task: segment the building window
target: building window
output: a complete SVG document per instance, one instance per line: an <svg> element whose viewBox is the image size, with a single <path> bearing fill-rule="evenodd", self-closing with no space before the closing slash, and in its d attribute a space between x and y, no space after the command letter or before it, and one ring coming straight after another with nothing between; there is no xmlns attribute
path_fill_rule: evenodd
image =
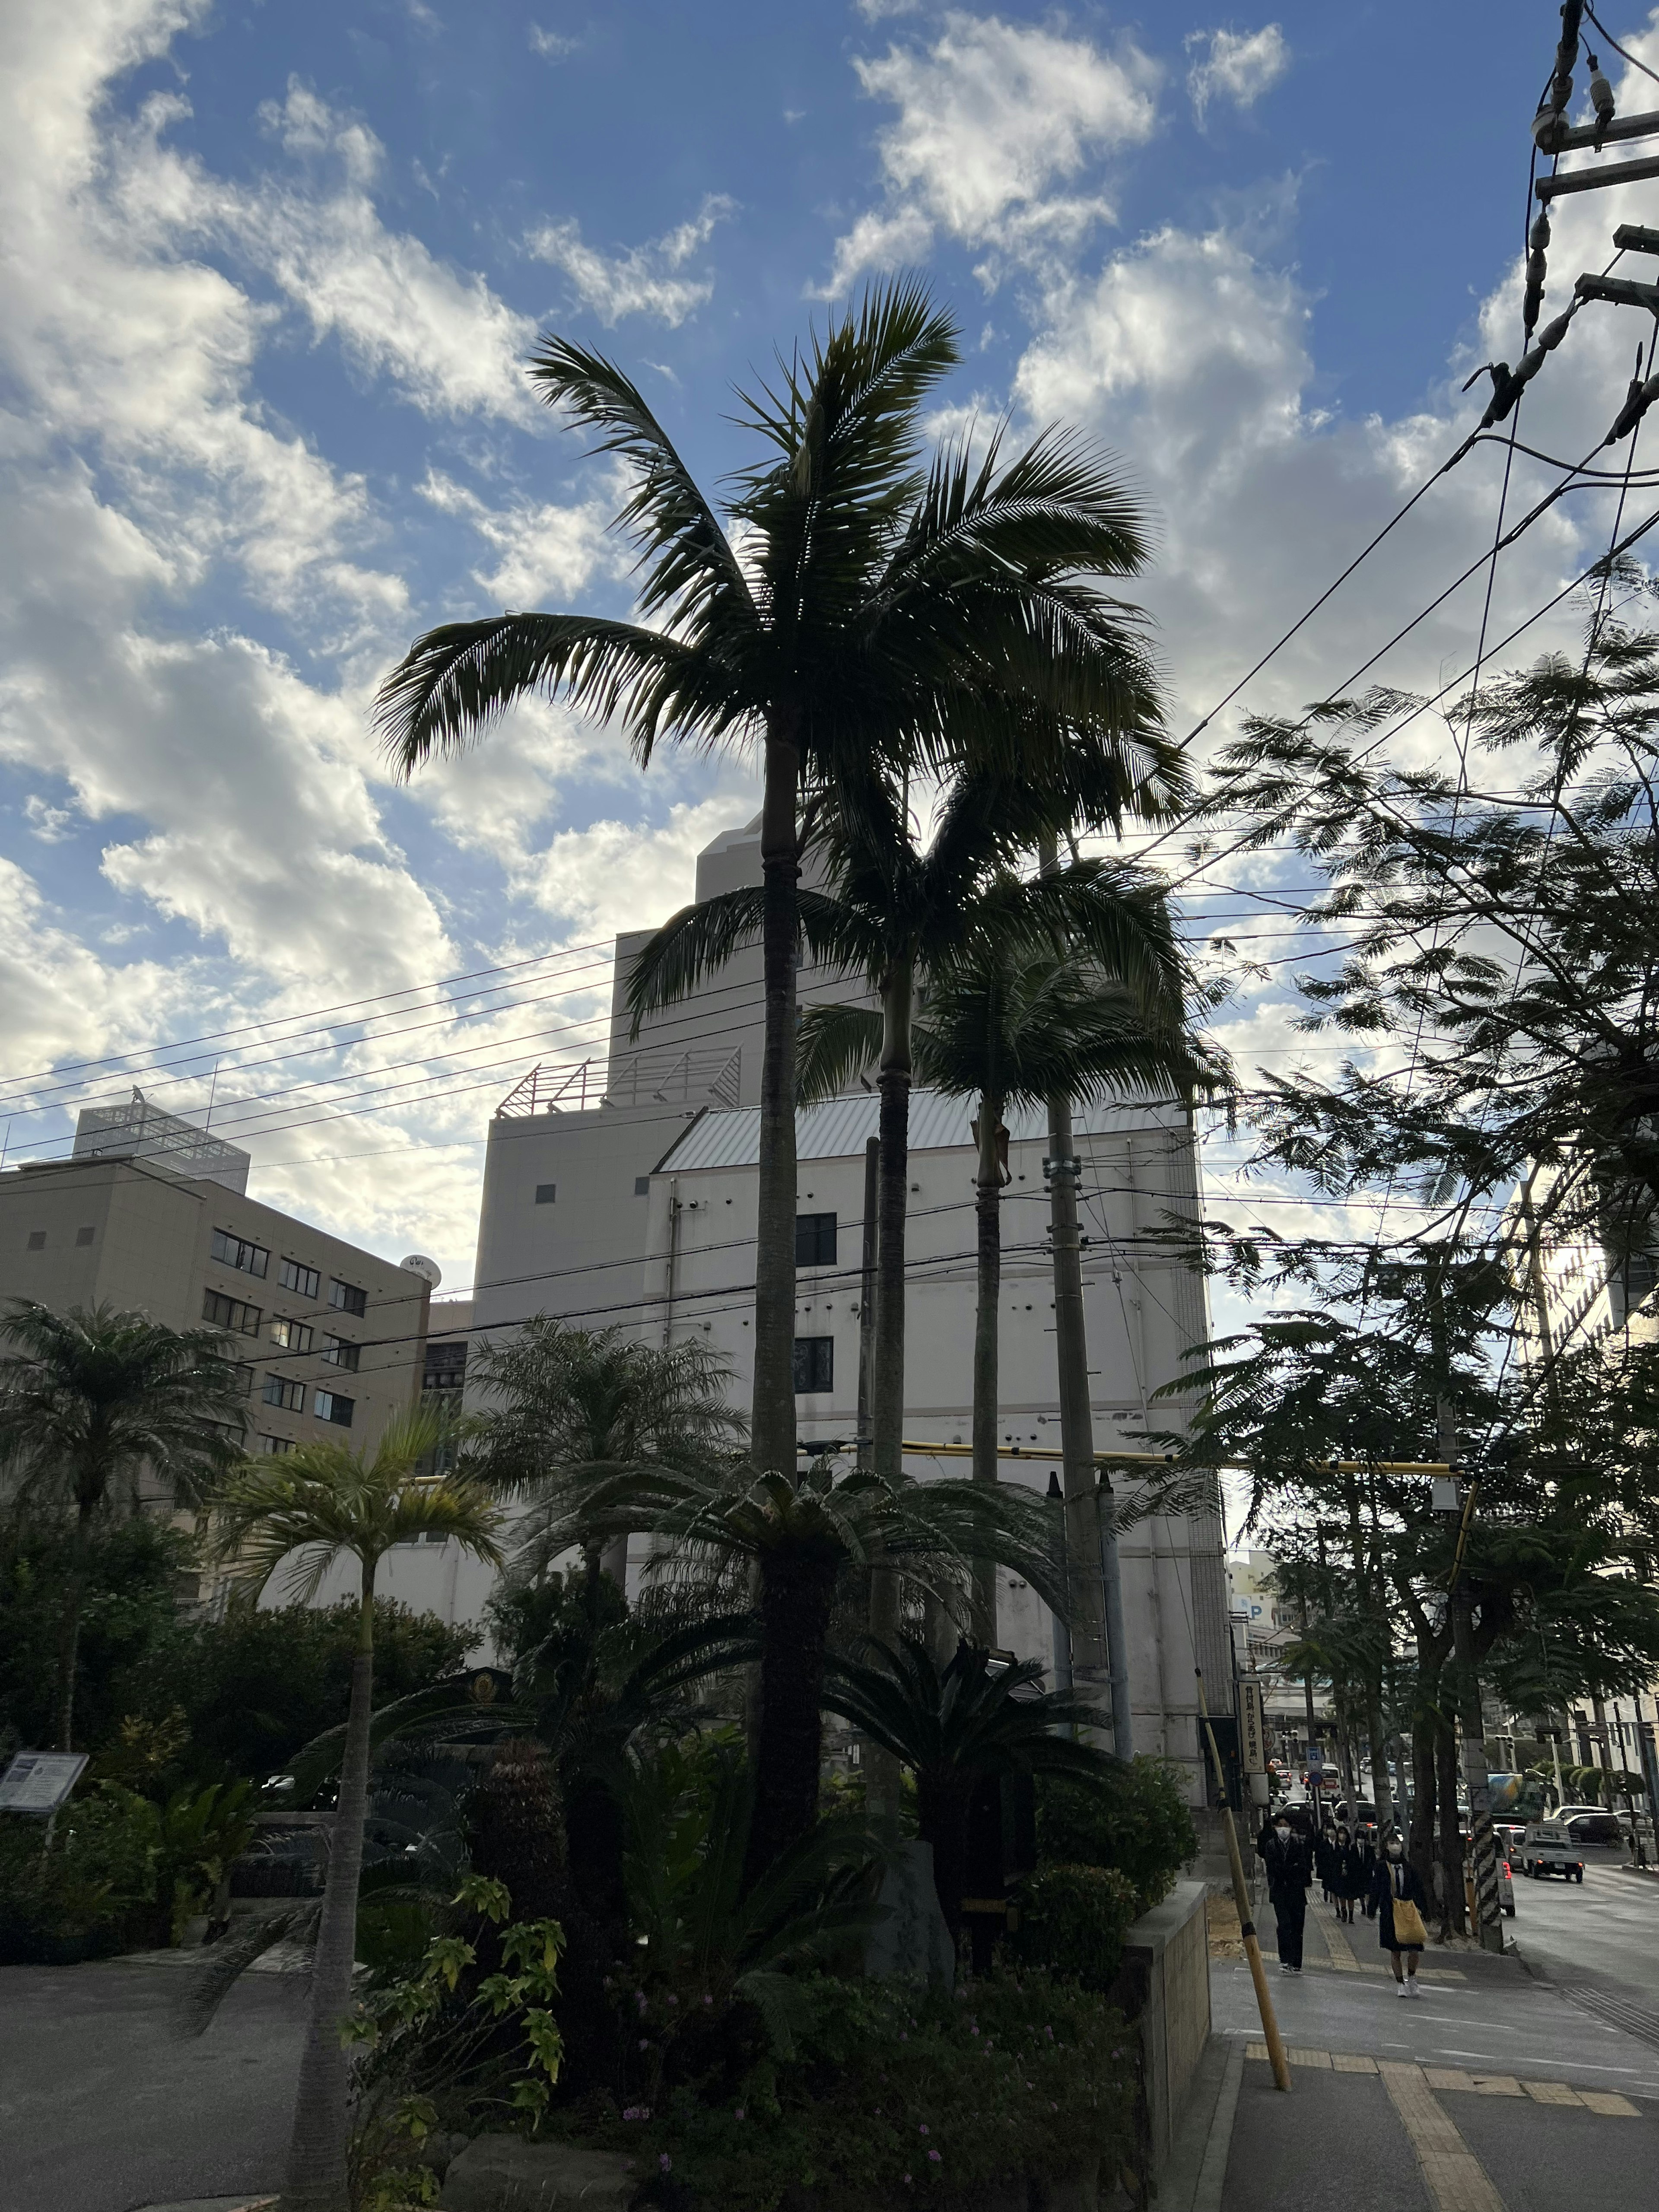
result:
<svg viewBox="0 0 1659 2212"><path fill-rule="evenodd" d="M797 1215L796 1223L796 1264L799 1268L836 1265L837 1215L831 1212Z"/></svg>
<svg viewBox="0 0 1659 2212"><path fill-rule="evenodd" d="M363 1315L366 1309L366 1291L334 1278L331 1282L329 1302L330 1307L356 1316Z"/></svg>
<svg viewBox="0 0 1659 2212"><path fill-rule="evenodd" d="M634 1188L635 1196L648 1196L650 1186L650 1178L648 1175L635 1176Z"/></svg>
<svg viewBox="0 0 1659 2212"><path fill-rule="evenodd" d="M203 1320L220 1328L252 1336L259 1334L262 1316L261 1310L219 1292L210 1291L204 1294Z"/></svg>
<svg viewBox="0 0 1659 2212"><path fill-rule="evenodd" d="M42 1229L29 1232L27 1240L27 1249L30 1251L38 1251L45 1249L46 1244L46 1232Z"/></svg>
<svg viewBox="0 0 1659 2212"><path fill-rule="evenodd" d="M356 1371L359 1366L360 1347L356 1343L325 1334L320 1356L326 1362L343 1370Z"/></svg>
<svg viewBox="0 0 1659 2212"><path fill-rule="evenodd" d="M216 1228L211 1235L211 1255L214 1260L232 1268L264 1279L267 1273L270 1249Z"/></svg>
<svg viewBox="0 0 1659 2212"><path fill-rule="evenodd" d="M251 1364L241 1361L234 1364L234 1374L238 1389L243 1396L251 1396L257 1376L255 1368Z"/></svg>
<svg viewBox="0 0 1659 2212"><path fill-rule="evenodd" d="M87 1225L77 1229L75 1240L77 1247L89 1247L94 1243L95 1234L95 1226Z"/></svg>
<svg viewBox="0 0 1659 2212"><path fill-rule="evenodd" d="M556 1183L538 1183L535 1188L534 1201L538 1206L555 1203L556 1196Z"/></svg>
<svg viewBox="0 0 1659 2212"><path fill-rule="evenodd" d="M305 1387L302 1382L285 1379L275 1375L267 1375L264 1379L262 1392L263 1401L269 1406L289 1411L303 1413L305 1405Z"/></svg>
<svg viewBox="0 0 1659 2212"><path fill-rule="evenodd" d="M319 1294L320 1279L319 1271L291 1259L284 1258L280 1264L279 1275L283 1287L305 1298L314 1299Z"/></svg>
<svg viewBox="0 0 1659 2212"><path fill-rule="evenodd" d="M311 1351L313 1340L313 1330L309 1325L283 1318L274 1318L270 1324L270 1335L273 1341L283 1349L294 1353L302 1353Z"/></svg>
<svg viewBox="0 0 1659 2212"><path fill-rule="evenodd" d="M453 1392L464 1387L468 1345L465 1340L428 1343L423 1366L422 1387L425 1391Z"/></svg>
<svg viewBox="0 0 1659 2212"><path fill-rule="evenodd" d="M258 1452L271 1455L284 1455L295 1449L295 1440L270 1434L261 1433L257 1439Z"/></svg>
<svg viewBox="0 0 1659 2212"><path fill-rule="evenodd" d="M355 1400L339 1394L319 1389L314 1395L313 1413L318 1419L339 1425L351 1426L355 1408Z"/></svg>
<svg viewBox="0 0 1659 2212"><path fill-rule="evenodd" d="M793 1389L797 1395L830 1391L834 1386L834 1339L829 1335L795 1339L793 1344Z"/></svg>

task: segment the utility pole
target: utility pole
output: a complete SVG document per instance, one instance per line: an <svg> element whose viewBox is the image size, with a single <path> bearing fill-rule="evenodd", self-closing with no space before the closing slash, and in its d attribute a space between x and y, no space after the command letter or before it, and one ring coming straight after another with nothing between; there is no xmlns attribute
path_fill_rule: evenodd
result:
<svg viewBox="0 0 1659 2212"><path fill-rule="evenodd" d="M1495 1838L1493 1834L1479 1675L1474 1656L1472 1595L1462 1564L1475 1499L1472 1486L1466 1494L1459 1516L1449 1600L1450 1607L1461 1711L1464 1780L1468 1793L1479 1936L1483 1948L1501 1954L1504 1945ZM1455 1413L1449 1399L1438 1401L1437 1420L1442 1455L1449 1463L1455 1460L1458 1442Z"/></svg>
<svg viewBox="0 0 1659 2212"><path fill-rule="evenodd" d="M1073 1619L1072 1656L1074 1673L1099 1681L1103 1660L1109 1686L1113 1748L1125 1760L1134 1755L1131 1694L1113 1492L1104 1472L1097 1486L1078 1211L1080 1164L1075 1152L1071 1100L1058 1094L1048 1101L1048 1156L1043 1168L1048 1184L1068 1578ZM1040 867L1045 875L1059 872L1057 839L1047 835L1040 842Z"/></svg>

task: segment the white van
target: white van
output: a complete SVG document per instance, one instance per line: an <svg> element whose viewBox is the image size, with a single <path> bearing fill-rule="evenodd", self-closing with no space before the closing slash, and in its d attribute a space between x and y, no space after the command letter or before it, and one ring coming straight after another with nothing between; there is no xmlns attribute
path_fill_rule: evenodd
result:
<svg viewBox="0 0 1659 2212"><path fill-rule="evenodd" d="M1533 1879L1557 1875L1583 1883L1583 1862L1565 1824L1556 1819L1529 1823L1525 1831L1517 1862L1521 1873Z"/></svg>

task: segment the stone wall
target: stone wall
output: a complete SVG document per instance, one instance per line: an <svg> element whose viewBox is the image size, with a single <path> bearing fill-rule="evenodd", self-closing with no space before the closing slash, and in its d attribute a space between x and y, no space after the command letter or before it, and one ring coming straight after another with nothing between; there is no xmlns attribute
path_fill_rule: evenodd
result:
<svg viewBox="0 0 1659 2212"><path fill-rule="evenodd" d="M1122 1968L1112 1994L1133 2021L1141 2039L1142 2108L1139 2119L1142 2157L1149 2178L1156 2178L1168 2160L1211 2028L1206 1886L1201 1880L1179 1881L1162 1904L1133 1924L1125 1936Z"/></svg>

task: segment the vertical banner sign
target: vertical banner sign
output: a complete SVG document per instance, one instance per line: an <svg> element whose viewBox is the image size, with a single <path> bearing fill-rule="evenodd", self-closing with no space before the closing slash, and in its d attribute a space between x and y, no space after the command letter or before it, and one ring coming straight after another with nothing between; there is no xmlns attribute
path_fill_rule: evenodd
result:
<svg viewBox="0 0 1659 2212"><path fill-rule="evenodd" d="M1238 1682L1241 1762L1246 1775L1264 1774L1267 1771L1267 1759L1264 1697L1261 1685L1258 1680L1242 1676Z"/></svg>

